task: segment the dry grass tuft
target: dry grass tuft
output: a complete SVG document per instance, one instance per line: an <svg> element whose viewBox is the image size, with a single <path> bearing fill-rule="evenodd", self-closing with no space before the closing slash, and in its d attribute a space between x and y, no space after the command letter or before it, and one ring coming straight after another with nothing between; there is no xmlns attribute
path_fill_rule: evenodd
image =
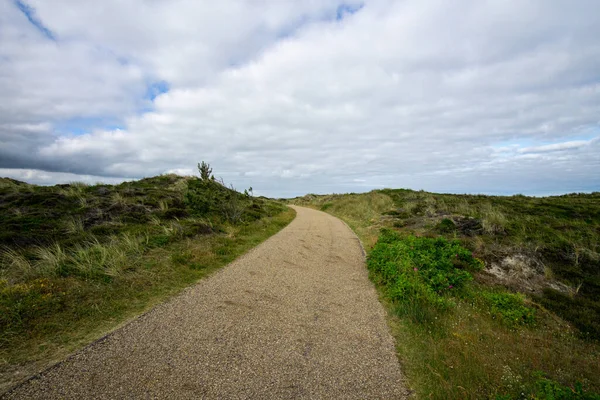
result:
<svg viewBox="0 0 600 400"><path fill-rule="evenodd" d="M505 232L506 227L508 223L508 220L504 214L490 203L485 203L481 208L481 216L482 226L485 232L489 234L494 234L501 233Z"/></svg>
<svg viewBox="0 0 600 400"><path fill-rule="evenodd" d="M166 200L162 199L158 201L159 208L162 212L163 210L163 212L168 210L169 208L169 204Z"/></svg>
<svg viewBox="0 0 600 400"><path fill-rule="evenodd" d="M55 276L59 274L62 268L64 268L68 259L68 255L58 243L55 243L47 247L38 246L33 249L33 254L36 259L34 263L35 271L36 276L48 277L49 276Z"/></svg>
<svg viewBox="0 0 600 400"><path fill-rule="evenodd" d="M77 217L73 216L66 219L64 223L64 229L65 233L70 234L76 234L80 233L84 231L84 223L81 217Z"/></svg>
<svg viewBox="0 0 600 400"><path fill-rule="evenodd" d="M31 263L22 253L22 252L16 249L4 246L5 247L0 248L0 261L3 267L0 271L1 275L6 275L10 274L13 279L20 280L27 278L32 275L33 269Z"/></svg>

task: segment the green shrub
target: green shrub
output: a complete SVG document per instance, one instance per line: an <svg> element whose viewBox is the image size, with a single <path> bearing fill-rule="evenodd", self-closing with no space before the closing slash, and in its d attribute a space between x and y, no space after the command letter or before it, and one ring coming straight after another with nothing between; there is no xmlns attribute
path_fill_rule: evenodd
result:
<svg viewBox="0 0 600 400"><path fill-rule="evenodd" d="M215 180L209 164L203 162L198 164L198 168L201 176L188 182L188 189L185 194L184 199L184 203L195 214L200 216L217 215L221 217L226 221L233 223L241 222L244 213L252 198L246 190L244 194L238 192L232 187L228 187L221 181Z"/></svg>
<svg viewBox="0 0 600 400"><path fill-rule="evenodd" d="M528 398L535 400L600 400L600 394L588 392L584 391L581 383L577 382L574 388L567 387L562 385L557 382L542 376L540 372L537 372L538 378L535 384L535 387L532 394ZM512 399L510 396L499 397L500 398Z"/></svg>
<svg viewBox="0 0 600 400"><path fill-rule="evenodd" d="M533 389L527 397L524 397L523 393L516 395L497 395L494 400L504 400L523 399L525 398L535 400L600 400L600 394L593 393L584 391L581 384L577 383L574 388L564 386L552 380L544 378L540 378Z"/></svg>
<svg viewBox="0 0 600 400"><path fill-rule="evenodd" d="M238 193L233 187L227 187L221 182L211 179L207 180L197 179L193 179L188 182L188 189L184 196L184 202L189 211L196 216L221 220L232 224L247 223L254 221L266 216L272 216L277 214L284 210L286 206L258 197L253 197L246 191L247 194Z"/></svg>
<svg viewBox="0 0 600 400"><path fill-rule="evenodd" d="M195 215L202 216L216 215L231 223L237 223L241 221L245 211L251 201L249 197L242 194L236 191L232 188L228 188L219 182L212 180L207 180L195 179L188 182L188 188L184 198L185 203Z"/></svg>
<svg viewBox="0 0 600 400"><path fill-rule="evenodd" d="M507 325L512 327L520 325L530 325L535 323L535 310L525 306L523 296L521 295L508 293L494 292L483 292L482 296L487 304L489 305L492 316L500 320Z"/></svg>
<svg viewBox="0 0 600 400"><path fill-rule="evenodd" d="M473 279L470 271L475 271L482 268L482 262L473 257L471 252L461 246L458 241L450 241L443 238L427 238L411 236L402 237L394 231L383 229L377 243L369 255L368 266L373 277L383 285L389 298L398 303L398 313L419 322L426 322L429 315L434 315L435 311L442 311L451 306L450 295L459 290L469 281Z"/></svg>
<svg viewBox="0 0 600 400"><path fill-rule="evenodd" d="M207 215L214 210L216 202L218 197L217 192L218 188L216 183L211 181L206 182L199 179L195 179L188 182L188 188L185 194L184 201L186 205L194 214L203 216Z"/></svg>
<svg viewBox="0 0 600 400"><path fill-rule="evenodd" d="M438 225L438 230L442 233L450 233L455 231L456 230L456 226L454 222L452 220L445 218Z"/></svg>

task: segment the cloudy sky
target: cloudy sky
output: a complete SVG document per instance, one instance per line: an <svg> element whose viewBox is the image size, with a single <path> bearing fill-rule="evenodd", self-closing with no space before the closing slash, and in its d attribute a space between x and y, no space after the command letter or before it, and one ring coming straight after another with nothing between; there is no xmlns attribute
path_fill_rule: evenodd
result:
<svg viewBox="0 0 600 400"><path fill-rule="evenodd" d="M308 193L359 192L382 187L402 187L440 192L551 194L600 190L600 18L597 0L289 0L102 0L0 0L0 175L45 185L70 181L115 182L170 172L192 174L201 159L211 163L216 174L241 189L252 185L256 193L282 197Z"/></svg>

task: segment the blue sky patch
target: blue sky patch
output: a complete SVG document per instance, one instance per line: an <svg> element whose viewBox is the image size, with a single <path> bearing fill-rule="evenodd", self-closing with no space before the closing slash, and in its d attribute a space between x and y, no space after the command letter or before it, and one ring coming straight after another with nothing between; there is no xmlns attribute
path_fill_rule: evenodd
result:
<svg viewBox="0 0 600 400"><path fill-rule="evenodd" d="M30 23L40 32L47 38L51 40L56 41L56 37L54 33L47 28L37 16L34 8L28 5L24 2L20 0L14 0L14 3L17 7L27 18Z"/></svg>
<svg viewBox="0 0 600 400"><path fill-rule="evenodd" d="M287 26L280 30L277 35L278 39L284 39L289 37L293 37L296 33L298 31L312 20L308 16L304 15L298 18L294 23Z"/></svg>
<svg viewBox="0 0 600 400"><path fill-rule="evenodd" d="M342 4L338 6L336 13L336 21L340 21L346 17L353 14L357 12L364 7L363 3L359 4L351 4L353 5L346 4Z"/></svg>
<svg viewBox="0 0 600 400"><path fill-rule="evenodd" d="M292 37L301 29L312 22L317 22L321 21L323 22L340 21L349 16L359 11L364 7L364 3L352 4L341 3L335 10L331 9L324 15L317 17L310 17L306 15L302 15L293 23L287 26L278 33L278 38L281 39Z"/></svg>
<svg viewBox="0 0 600 400"><path fill-rule="evenodd" d="M147 88L145 96L145 98L149 100L154 101L155 98L161 94L166 93L169 91L169 84L165 81L159 81L157 82L151 83Z"/></svg>

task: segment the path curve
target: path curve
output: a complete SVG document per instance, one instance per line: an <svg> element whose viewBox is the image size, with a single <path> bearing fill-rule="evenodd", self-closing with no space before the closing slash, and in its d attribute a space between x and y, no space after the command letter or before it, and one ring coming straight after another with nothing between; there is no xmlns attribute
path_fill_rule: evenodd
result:
<svg viewBox="0 0 600 400"><path fill-rule="evenodd" d="M226 399L266 398L389 399L406 397L403 380L395 353L393 340L386 324L384 311L368 278L360 243L351 230L341 221L325 213L295 206L298 215L290 225L250 252L210 277L57 365L5 395L9 399L152 399L156 398L183 399L215 398Z"/></svg>

